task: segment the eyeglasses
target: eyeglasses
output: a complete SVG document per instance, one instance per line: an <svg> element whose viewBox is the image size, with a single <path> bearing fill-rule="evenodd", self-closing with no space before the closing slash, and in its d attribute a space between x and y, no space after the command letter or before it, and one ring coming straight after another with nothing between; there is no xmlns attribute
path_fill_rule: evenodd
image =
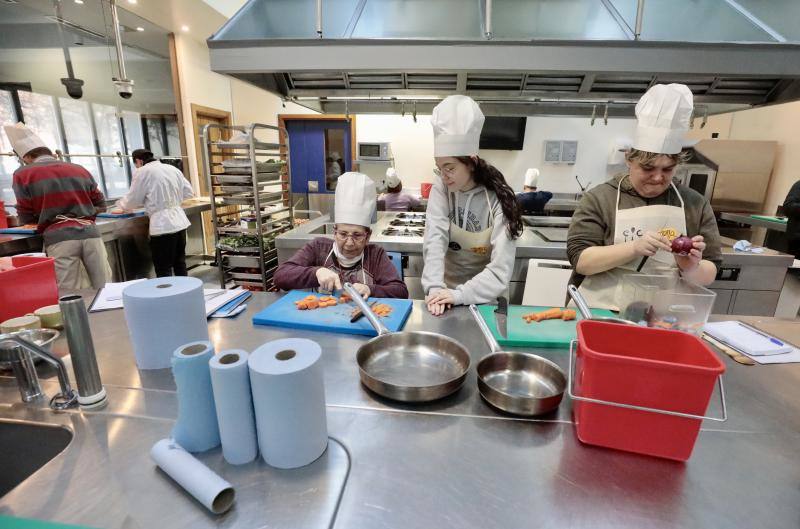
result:
<svg viewBox="0 0 800 529"><path fill-rule="evenodd" d="M449 176L453 176L457 169L457 165L450 165L440 169L438 168L434 169L434 175L441 177L443 174Z"/></svg>
<svg viewBox="0 0 800 529"><path fill-rule="evenodd" d="M336 238L340 241L344 243L347 239L351 239L355 243L359 243L363 242L366 238L368 234L363 232L357 233L352 233L344 232L337 230L334 233Z"/></svg>

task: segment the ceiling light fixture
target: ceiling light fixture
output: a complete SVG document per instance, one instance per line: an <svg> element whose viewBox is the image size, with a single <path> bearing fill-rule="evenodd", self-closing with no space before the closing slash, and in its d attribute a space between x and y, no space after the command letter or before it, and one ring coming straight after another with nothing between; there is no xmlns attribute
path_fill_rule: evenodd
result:
<svg viewBox="0 0 800 529"><path fill-rule="evenodd" d="M137 0L128 0L128 3L131 4L137 4Z"/></svg>
<svg viewBox="0 0 800 529"><path fill-rule="evenodd" d="M140 27L136 27L136 31L141 32L145 31L143 27L139 26Z"/></svg>
<svg viewBox="0 0 800 529"><path fill-rule="evenodd" d="M186 32L188 32L190 29L188 25L182 25L181 27L181 31Z"/></svg>
<svg viewBox="0 0 800 529"><path fill-rule="evenodd" d="M84 4L84 0L74 0L74 3L79 5L83 5Z"/></svg>

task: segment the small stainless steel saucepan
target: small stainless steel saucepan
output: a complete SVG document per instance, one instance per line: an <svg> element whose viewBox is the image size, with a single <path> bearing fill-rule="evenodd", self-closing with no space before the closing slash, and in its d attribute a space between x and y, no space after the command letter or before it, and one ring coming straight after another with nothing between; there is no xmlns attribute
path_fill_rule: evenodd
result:
<svg viewBox="0 0 800 529"><path fill-rule="evenodd" d="M481 396L491 405L505 412L522 416L533 416L543 414L556 409L561 402L566 386L566 377L562 369L554 363L537 355L520 352L503 351L474 305L470 305L470 310L490 348L491 353L480 360L477 366L478 385Z"/></svg>
<svg viewBox="0 0 800 529"><path fill-rule="evenodd" d="M439 399L454 393L463 385L470 367L470 357L466 348L457 341L437 333L416 331L390 332L350 283L345 283L344 288L379 334L359 347L357 357L361 381L367 388L384 397L402 402L425 402Z"/></svg>

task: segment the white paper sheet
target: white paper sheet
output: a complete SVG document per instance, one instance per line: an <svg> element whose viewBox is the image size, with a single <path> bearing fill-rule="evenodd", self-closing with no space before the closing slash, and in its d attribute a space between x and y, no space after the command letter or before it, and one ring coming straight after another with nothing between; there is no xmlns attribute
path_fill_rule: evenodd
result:
<svg viewBox="0 0 800 529"><path fill-rule="evenodd" d="M107 283L96 296L94 301L90 307L89 312L96 312L123 308L123 301L122 292L127 286L146 280L144 279L131 280L131 281L115 283ZM222 289L204 289L206 316L208 317L224 305L246 292L244 289L240 288L230 290Z"/></svg>

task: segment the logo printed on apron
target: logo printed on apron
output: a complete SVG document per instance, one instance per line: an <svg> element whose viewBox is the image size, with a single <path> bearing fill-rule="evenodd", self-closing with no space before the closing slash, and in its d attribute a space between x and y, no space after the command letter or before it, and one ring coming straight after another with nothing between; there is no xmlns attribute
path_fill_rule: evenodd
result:
<svg viewBox="0 0 800 529"><path fill-rule="evenodd" d="M449 241L448 249L445 255L445 272L444 277L446 286L451 289L465 283L484 270L491 260L491 237L494 226L491 203L488 191L484 187L484 192L488 207L488 219L489 227L483 231L471 232L466 229L470 203L475 194L469 195L461 216L461 227L458 223L458 212L460 208L452 208L450 202L450 193L447 194L450 210L455 212L455 222L451 220L449 228Z"/></svg>
<svg viewBox="0 0 800 529"><path fill-rule="evenodd" d="M686 233L685 204L674 183L670 182L670 186L678 197L681 206L658 205L642 206L621 210L619 206L622 183L628 176L620 180L617 190L615 223L613 244L619 244L633 241L643 237L646 232L657 232L671 239ZM643 257L637 255L633 260L608 271L586 277L579 289L591 307L619 310L619 294L624 276L635 272ZM647 260L639 273L653 275L661 275L678 274L678 267L671 253L661 250Z"/></svg>

